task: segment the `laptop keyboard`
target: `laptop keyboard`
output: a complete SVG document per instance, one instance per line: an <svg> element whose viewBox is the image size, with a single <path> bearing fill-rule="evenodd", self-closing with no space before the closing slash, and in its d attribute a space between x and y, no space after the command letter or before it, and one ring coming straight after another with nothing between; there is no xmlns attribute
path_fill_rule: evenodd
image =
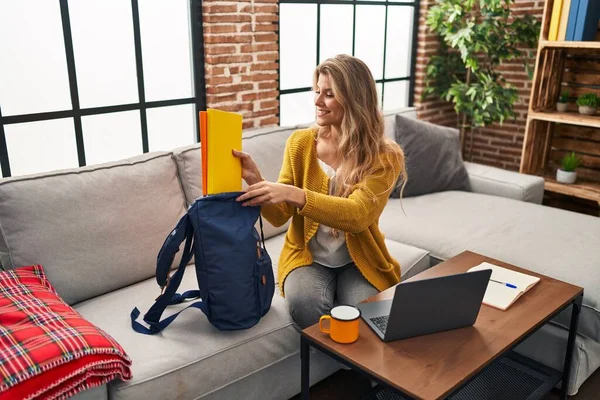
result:
<svg viewBox="0 0 600 400"><path fill-rule="evenodd" d="M375 317L370 319L378 328L382 333L385 333L387 327L388 321L388 315L384 315L384 316Z"/></svg>

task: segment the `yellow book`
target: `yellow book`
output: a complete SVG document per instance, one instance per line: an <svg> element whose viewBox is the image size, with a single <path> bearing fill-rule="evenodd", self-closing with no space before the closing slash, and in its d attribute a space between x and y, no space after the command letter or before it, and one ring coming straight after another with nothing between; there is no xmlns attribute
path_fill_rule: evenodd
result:
<svg viewBox="0 0 600 400"><path fill-rule="evenodd" d="M563 0L563 2L560 21L558 30L557 41L566 41L566 34L569 16L571 4L571 0Z"/></svg>
<svg viewBox="0 0 600 400"><path fill-rule="evenodd" d="M232 149L242 150L242 116L238 114L212 109L207 109L207 140L208 144L207 155L207 176L208 182L206 194L215 194L219 193L241 191L242 187L242 176L241 163L239 159L233 156Z"/></svg>
<svg viewBox="0 0 600 400"><path fill-rule="evenodd" d="M555 0L553 6L549 31L548 40L552 41L556 41L558 36L558 30L561 17L562 10L563 0Z"/></svg>

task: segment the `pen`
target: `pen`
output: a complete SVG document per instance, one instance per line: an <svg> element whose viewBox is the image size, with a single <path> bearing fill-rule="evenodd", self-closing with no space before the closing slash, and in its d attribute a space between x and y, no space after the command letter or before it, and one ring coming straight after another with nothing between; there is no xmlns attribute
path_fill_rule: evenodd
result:
<svg viewBox="0 0 600 400"><path fill-rule="evenodd" d="M492 281L508 287L511 288L515 289L518 287L512 284L495 280L493 279L489 279Z"/></svg>

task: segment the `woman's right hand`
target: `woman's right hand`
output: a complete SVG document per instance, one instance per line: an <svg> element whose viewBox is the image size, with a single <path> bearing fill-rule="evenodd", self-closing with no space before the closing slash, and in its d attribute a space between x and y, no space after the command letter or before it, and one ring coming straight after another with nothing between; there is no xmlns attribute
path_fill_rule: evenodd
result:
<svg viewBox="0 0 600 400"><path fill-rule="evenodd" d="M242 168L242 177L248 185L253 185L263 180L263 179L258 168L250 155L247 153L233 149L232 154L236 157L240 159Z"/></svg>

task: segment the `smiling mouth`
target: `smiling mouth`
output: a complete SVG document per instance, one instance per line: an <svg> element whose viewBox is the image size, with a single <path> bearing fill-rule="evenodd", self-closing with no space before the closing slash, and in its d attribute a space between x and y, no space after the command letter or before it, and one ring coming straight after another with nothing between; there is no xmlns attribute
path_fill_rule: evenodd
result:
<svg viewBox="0 0 600 400"><path fill-rule="evenodd" d="M318 116L322 116L327 114L331 111L321 110L317 110L317 114Z"/></svg>

